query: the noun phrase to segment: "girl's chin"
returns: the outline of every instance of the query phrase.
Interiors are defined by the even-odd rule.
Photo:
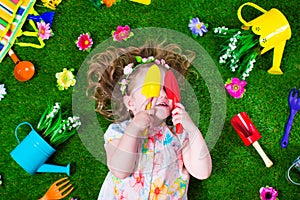
[[[170,108],[166,107],[164,108],[157,109],[156,113],[156,117],[161,120],[163,121],[164,120],[170,115]]]

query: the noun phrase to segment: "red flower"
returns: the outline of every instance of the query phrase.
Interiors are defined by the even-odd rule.
[[[79,50],[83,51],[88,50],[90,49],[93,43],[93,42],[89,34],[90,33],[85,33],[87,34],[82,34],[79,36],[77,41],[76,42],[77,46],[79,49]]]

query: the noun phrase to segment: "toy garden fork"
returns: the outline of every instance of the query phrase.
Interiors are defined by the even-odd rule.
[[[296,88],[293,88],[290,92],[288,100],[289,105],[290,109],[290,114],[288,120],[286,124],[284,133],[283,137],[281,141],[281,146],[282,148],[286,148],[288,144],[288,139],[290,134],[290,130],[291,130],[294,117],[296,114],[300,109],[300,97],[298,97],[299,93],[300,93],[300,89],[296,90]]]
[[[60,179],[53,183],[51,186],[42,198],[38,199],[41,200],[52,200],[61,199],[65,197],[72,192],[73,188],[71,183],[69,184],[69,180],[66,180],[68,177],[66,177],[61,179]],[[60,189],[64,186],[65,186],[61,191]],[[57,184],[61,182],[63,182],[59,185]],[[67,186],[64,185],[68,184]],[[67,192],[64,194],[62,193]],[[66,181],[64,181],[65,179]]]

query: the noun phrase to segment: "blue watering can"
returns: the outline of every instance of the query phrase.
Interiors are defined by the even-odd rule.
[[[70,163],[66,166],[59,166],[48,164],[44,164],[47,160],[56,150],[47,143],[33,128],[31,124],[27,122],[23,122],[18,125],[15,130],[15,135],[17,140],[19,144],[10,154],[15,161],[27,172],[32,175],[36,172],[62,173],[66,173],[70,177]],[[20,142],[17,131],[20,126],[25,124],[29,125],[31,129],[30,133]]]

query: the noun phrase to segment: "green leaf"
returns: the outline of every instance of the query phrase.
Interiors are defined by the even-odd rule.
[[[139,63],[143,62],[142,61],[142,57],[140,56],[136,56],[136,61]]]

